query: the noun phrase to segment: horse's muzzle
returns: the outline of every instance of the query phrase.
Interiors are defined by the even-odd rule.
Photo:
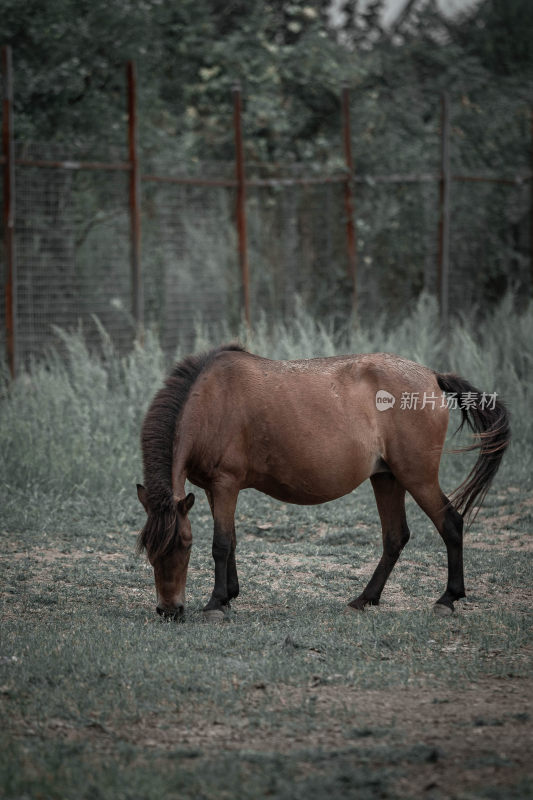
[[[184,603],[179,603],[175,606],[171,607],[165,607],[158,604],[156,608],[157,613],[167,619],[173,619],[177,620],[183,617],[184,613]]]

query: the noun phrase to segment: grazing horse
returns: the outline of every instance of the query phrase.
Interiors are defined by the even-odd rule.
[[[344,496],[370,477],[382,526],[383,554],[365,590],[348,604],[348,610],[363,610],[367,604],[377,605],[386,582],[410,535],[405,512],[405,492],[409,492],[435,525],[446,546],[448,561],[447,587],[433,608],[439,613],[452,614],[455,600],[465,597],[463,570],[463,518],[483,501],[510,439],[508,413],[496,395],[485,395],[457,375],[440,373],[398,356],[380,353],[289,361],[270,360],[252,354],[237,345],[228,345],[178,362],[153,401],[144,420],[141,437],[145,486],[137,485],[138,496],[148,515],[138,539],[138,551],[145,550],[154,569],[158,614],[178,618],[184,611],[186,577],[192,541],[189,513],[195,496],[185,491],[185,479],[205,490],[214,520],[213,554],[215,574],[214,589],[204,611],[207,620],[221,621],[230,601],[240,593],[235,556],[236,540],[234,518],[238,493],[250,487],[287,503],[319,504]],[[438,471],[448,423],[449,394],[461,399],[462,425],[466,422],[476,435],[476,443],[464,449],[479,449],[478,459],[467,478],[448,500],[439,486]]]

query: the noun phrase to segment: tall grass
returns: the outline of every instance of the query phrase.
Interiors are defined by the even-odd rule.
[[[148,331],[142,346],[137,343],[128,355],[119,355],[103,329],[98,352],[89,350],[82,332],[66,333],[57,329],[58,348],[38,363],[34,363],[10,385],[3,366],[0,407],[0,472],[2,528],[8,532],[29,528],[39,531],[85,528],[88,524],[109,529],[138,524],[134,486],[142,478],[139,442],[141,420],[172,359],[165,357],[156,337]],[[340,352],[392,351],[441,371],[453,369],[484,391],[502,394],[511,411],[514,441],[504,463],[501,480],[530,486],[533,431],[531,408],[533,397],[533,306],[519,314],[510,295],[480,327],[465,318],[455,323],[446,340],[440,334],[436,304],[431,297],[421,297],[415,309],[399,324],[391,325],[385,315],[377,319],[371,327],[349,327],[339,330],[327,322],[317,322],[300,308],[291,323],[271,325],[262,317],[251,331],[209,330],[198,322],[194,350],[204,349],[236,336],[252,351],[275,359],[333,355]],[[177,352],[176,359],[186,354]]]

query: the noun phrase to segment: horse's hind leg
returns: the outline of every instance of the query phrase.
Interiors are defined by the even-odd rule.
[[[434,609],[438,614],[449,614],[454,611],[453,602],[465,596],[463,557],[463,516],[453,508],[449,500],[443,493],[437,481],[430,483],[407,488],[417,503],[433,522],[446,545],[448,566],[448,576],[446,590],[436,603]]]
[[[405,512],[405,490],[391,473],[380,473],[371,477],[382,527],[383,551],[380,561],[364,591],[349,603],[348,609],[363,610],[366,605],[378,605],[383,588],[403,548],[409,539],[410,534],[407,524]]]

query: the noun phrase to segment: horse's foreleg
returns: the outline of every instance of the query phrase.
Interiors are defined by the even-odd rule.
[[[214,519],[214,530],[212,551],[215,567],[215,583],[211,598],[203,610],[207,619],[214,621],[222,620],[230,600],[238,595],[239,588],[235,557],[236,539],[234,517],[238,491],[228,490],[224,491],[210,490],[206,492]]]
[[[231,543],[231,547],[227,562],[227,586],[228,602],[232,599],[236,598],[239,594],[239,585],[235,554],[236,548],[236,536],[234,522],[233,527]],[[210,489],[206,489],[205,491],[213,518],[215,521],[215,508],[213,494]]]
[[[228,603],[231,599],[235,599],[239,594],[239,585],[235,554],[236,548],[236,535],[234,527],[233,529],[232,542],[227,564],[227,583]]]
[[[409,539],[410,534],[407,524],[405,512],[405,490],[391,473],[380,473],[371,477],[382,527],[383,553],[377,567],[363,592],[348,604],[347,610],[363,610],[366,605],[378,605],[383,588],[403,548]]]

